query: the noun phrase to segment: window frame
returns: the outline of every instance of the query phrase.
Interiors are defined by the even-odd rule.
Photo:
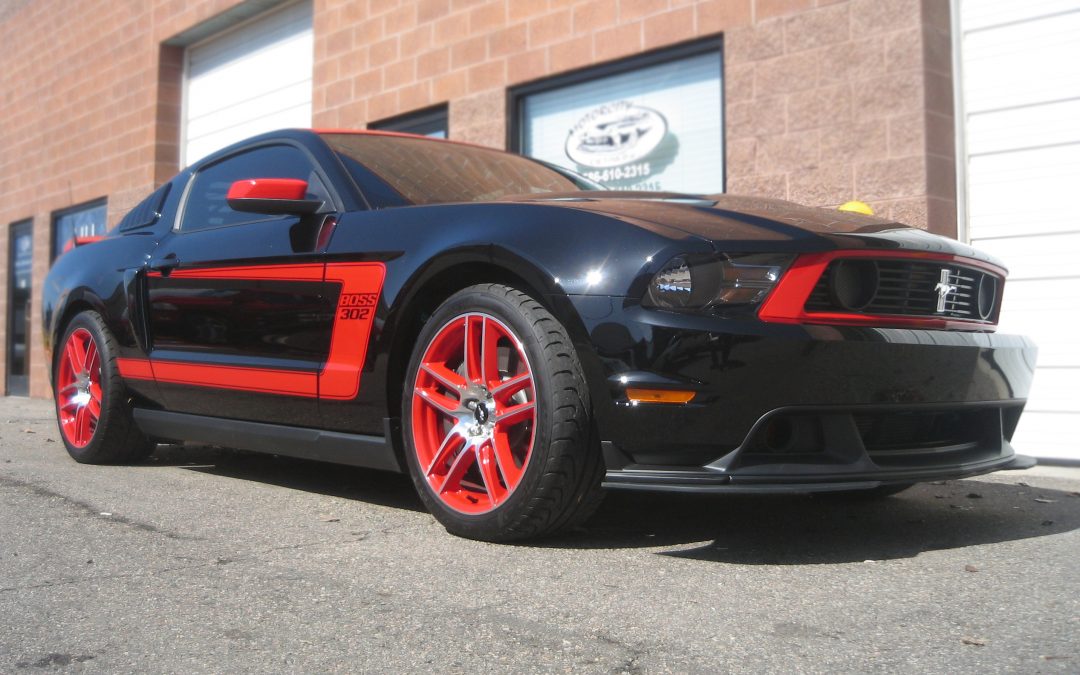
[[[326,173],[325,169],[310,150],[303,144],[291,139],[268,139],[241,147],[222,155],[215,153],[189,169],[190,174],[182,191],[170,231],[175,234],[183,235],[205,232],[257,223],[294,218],[294,216],[283,216],[252,214],[252,218],[244,221],[203,228],[185,230],[182,226],[196,180],[203,171],[243,154],[271,146],[287,146],[298,150],[308,159],[327,191],[330,211],[339,213],[343,210],[342,201],[335,186]],[[270,178],[275,176],[254,176],[254,178],[265,177]]]
[[[525,109],[524,100],[529,96],[627,73],[646,68],[716,52],[720,58],[720,69],[719,73],[721,94],[719,123],[722,134],[726,135],[727,78],[725,74],[724,42],[722,34],[673,46],[649,51],[621,59],[579,69],[515,86],[507,90],[507,125],[506,148],[517,154],[523,154],[525,123]],[[723,192],[727,193],[727,145],[725,141],[721,165],[721,183]]]
[[[397,115],[372,122],[367,125],[367,129],[375,131],[386,131],[419,135],[430,137],[428,133],[411,129],[408,127],[421,127],[426,124],[432,124],[437,121],[445,122],[441,127],[445,133],[442,139],[450,139],[450,123],[448,105],[444,103],[438,105]]]
[[[79,212],[101,207],[105,207],[105,216],[101,235],[108,233],[108,198],[104,196],[52,211],[50,215],[50,237],[49,241],[50,257],[50,264],[60,257],[65,251],[56,249],[57,224],[60,218]]]
[[[34,219],[32,216],[14,221],[8,224],[7,266],[7,290],[5,300],[4,321],[5,331],[4,352],[5,360],[3,390],[5,396],[29,396],[29,379],[32,335],[28,332],[25,336],[25,352],[24,357],[25,375],[15,375],[11,373],[14,329],[13,315],[15,308],[14,302],[15,296],[15,249],[14,242],[16,230],[23,226],[29,231],[31,244],[31,263],[33,259],[34,237]],[[34,286],[33,274],[31,270],[30,290],[30,301],[33,302]],[[13,378],[19,378],[18,391],[13,392]],[[27,320],[28,329],[32,328]]]

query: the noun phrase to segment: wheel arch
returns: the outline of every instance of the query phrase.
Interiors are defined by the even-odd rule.
[[[51,327],[46,330],[46,342],[44,346],[50,386],[52,388],[56,362],[57,351],[55,347],[62,338],[70,322],[79,314],[85,311],[94,311],[106,318],[105,303],[93,293],[83,289],[77,289],[69,294],[56,309],[51,323]]]
[[[510,286],[530,295],[555,316],[567,329],[576,346],[588,345],[587,334],[583,323],[564,293],[554,281],[555,277],[534,262],[501,247],[491,246],[482,251],[477,250],[444,256],[432,262],[416,274],[404,287],[388,319],[385,335],[389,342],[386,381],[387,417],[400,418],[402,396],[406,372],[415,342],[427,319],[444,301],[455,293],[476,284],[495,283]]]

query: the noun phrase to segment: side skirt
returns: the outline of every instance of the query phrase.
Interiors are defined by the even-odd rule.
[[[136,408],[133,412],[136,423],[143,432],[151,437],[197,442],[258,452],[402,473],[402,469],[391,443],[383,437],[325,431],[314,429],[227,419],[180,413]]]

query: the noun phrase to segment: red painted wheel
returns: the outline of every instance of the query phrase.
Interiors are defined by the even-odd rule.
[[[100,354],[97,344],[89,331],[84,328],[79,328],[70,333],[59,358],[57,378],[56,399],[60,429],[68,443],[77,448],[84,448],[90,443],[97,429],[101,413],[102,395]]]
[[[65,448],[77,462],[87,463],[135,462],[147,456],[155,446],[135,425],[132,410],[132,398],[119,374],[116,362],[116,342],[98,313],[85,310],[73,317],[57,342],[58,348],[54,355],[53,383],[58,425]]]
[[[497,508],[519,485],[532,455],[536,428],[535,378],[520,340],[508,326],[489,314],[477,312],[454,318],[441,327],[425,348],[413,390],[412,432],[417,460],[433,493],[450,508],[463,514],[481,514]]]
[[[553,533],[583,521],[600,502],[603,464],[592,424],[590,398],[579,359],[565,328],[549,311],[529,295],[500,284],[482,284],[457,292],[436,309],[420,330],[407,370],[402,395],[402,428],[406,460],[416,488],[428,509],[453,534],[489,541],[505,541]]]

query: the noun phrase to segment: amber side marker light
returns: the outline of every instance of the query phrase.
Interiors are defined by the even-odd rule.
[[[626,388],[626,394],[629,400],[635,403],[657,403],[684,404],[689,402],[697,395],[694,391],[645,389],[641,388]]]

